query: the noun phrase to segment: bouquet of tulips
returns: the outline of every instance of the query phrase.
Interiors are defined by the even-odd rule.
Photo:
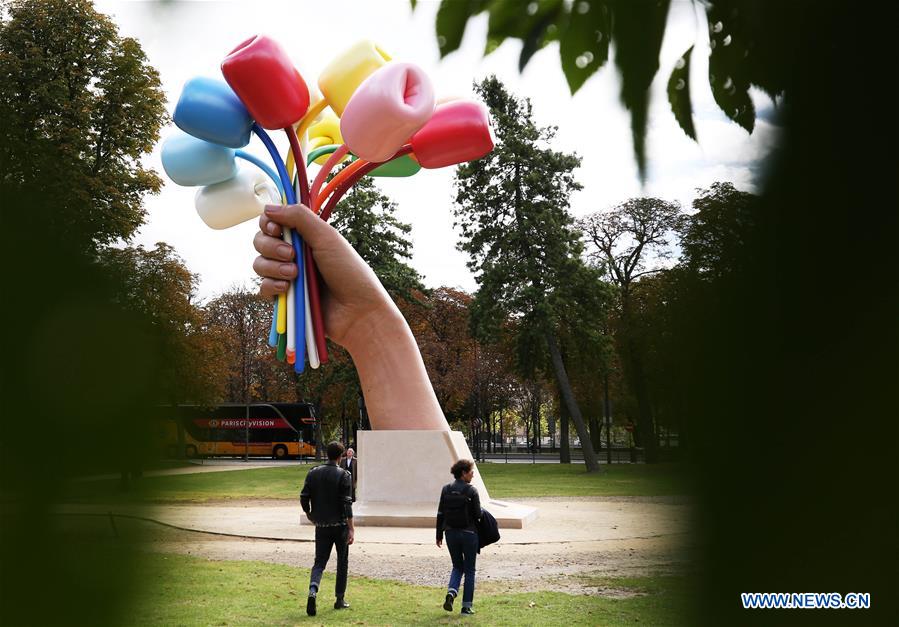
[[[198,76],[185,84],[172,117],[179,130],[163,143],[162,159],[165,172],[176,184],[200,187],[195,196],[196,211],[209,227],[221,230],[260,216],[266,204],[301,203],[327,221],[344,194],[364,176],[410,177],[422,168],[435,169],[481,158],[494,148],[487,111],[479,102],[453,100],[437,105],[430,78],[415,64],[393,61],[379,46],[367,41],[359,42],[330,62],[318,79],[318,93],[312,93],[280,44],[267,36],[255,36],[238,45],[220,64],[225,81]],[[294,249],[299,272],[286,294],[276,297],[269,342],[277,351],[277,356],[302,373],[307,360],[313,369],[328,360],[320,300],[320,281],[312,253],[297,232],[284,228],[284,238]],[[255,134],[269,153],[274,168],[244,149]],[[283,159],[266,130],[283,129],[291,147]],[[329,174],[343,161],[352,161],[329,181]],[[319,168],[311,184],[306,170],[314,164]],[[238,159],[253,167],[239,168]]]

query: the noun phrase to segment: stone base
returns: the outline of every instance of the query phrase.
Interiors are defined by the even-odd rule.
[[[403,527],[414,527],[435,528],[437,503],[435,498],[434,502],[420,503],[357,502],[353,506],[355,524],[361,526]],[[497,520],[498,526],[503,529],[520,529],[537,518],[537,508],[501,501],[492,500],[481,503],[482,507],[490,512]]]
[[[449,469],[458,459],[474,459],[461,431],[394,430],[390,431],[358,431],[358,470],[357,501],[354,505],[355,524],[373,526],[421,527],[434,527],[436,523],[436,511],[442,486],[454,480]],[[482,504],[497,520],[501,528],[521,528],[538,517],[536,508],[491,499],[476,464],[472,485],[477,488]]]

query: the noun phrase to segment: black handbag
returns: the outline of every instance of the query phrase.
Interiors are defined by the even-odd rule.
[[[482,514],[477,526],[478,530],[478,535],[479,549],[499,541],[500,535],[497,522],[494,516],[486,509],[482,509]]]

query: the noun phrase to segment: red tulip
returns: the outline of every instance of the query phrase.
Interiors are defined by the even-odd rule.
[[[451,101],[438,106],[429,121],[417,132],[412,136],[411,142],[416,160],[425,168],[434,169],[478,159],[491,152],[494,146],[487,112],[483,105],[469,101]]]
[[[223,61],[221,67],[225,79],[244,104],[257,123],[265,129],[278,129],[287,127],[298,121],[307,111],[310,100],[309,91],[303,79],[281,46],[271,38],[257,35],[238,45]]]

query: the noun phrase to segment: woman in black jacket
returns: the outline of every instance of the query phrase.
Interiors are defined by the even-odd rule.
[[[453,566],[444,605],[444,610],[451,611],[464,573],[465,578],[461,614],[474,614],[472,607],[475,583],[476,558],[479,546],[478,542],[477,525],[481,517],[480,499],[476,488],[470,484],[474,474],[474,462],[464,459],[456,462],[450,469],[456,480],[442,488],[438,507],[436,527],[436,545],[442,547],[444,531]]]

